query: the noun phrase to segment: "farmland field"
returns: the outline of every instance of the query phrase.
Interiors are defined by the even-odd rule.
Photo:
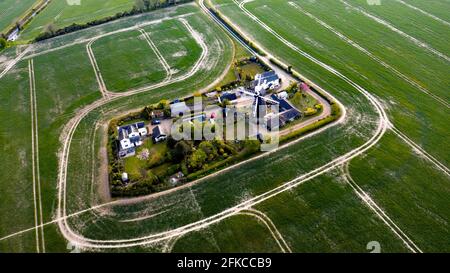
[[[74,116],[77,111],[101,98],[94,71],[86,50],[86,42],[74,43],[68,37],[61,37],[62,42],[57,39],[35,46],[34,51],[17,64],[1,81],[2,108],[5,125],[11,129],[8,134],[2,134],[2,142],[5,148],[1,155],[11,164],[22,168],[10,168],[18,171],[11,173],[7,181],[14,184],[1,183],[2,191],[7,192],[22,192],[23,199],[19,198],[10,199],[2,198],[2,215],[20,212],[23,217],[3,217],[0,224],[2,237],[34,225],[35,210],[33,202],[32,163],[31,145],[30,86],[29,63],[33,63],[35,82],[39,145],[38,149],[40,161],[40,175],[42,203],[42,223],[50,222],[54,216],[57,193],[56,189],[57,165],[57,153],[60,148],[59,136],[64,130],[64,124]],[[171,86],[167,93],[150,92],[127,99],[117,100],[110,107],[116,111],[122,109],[127,111],[134,102],[135,107],[162,99],[190,93],[197,88],[207,85],[216,77],[221,74],[228,62],[215,65],[219,57],[229,58],[231,52],[224,48],[223,55],[204,55],[203,65],[214,66],[207,77],[198,78],[194,72],[193,76],[181,84]],[[35,237],[41,238],[41,230],[37,236],[32,232],[9,239],[1,240],[1,251],[27,252],[40,251],[57,251],[63,251],[65,246],[56,225],[48,223],[43,230],[45,241],[39,238],[38,248]],[[188,73],[194,63],[198,61],[200,49],[188,30],[181,23],[163,21],[160,27],[171,26],[173,36],[179,38],[180,42],[175,52],[164,50],[162,54],[168,54],[166,59],[174,65],[186,66],[181,70],[173,77],[179,77]],[[224,47],[230,41],[213,34],[213,28],[202,29],[203,15],[192,17],[187,16],[184,20],[195,30],[202,31],[208,46]],[[151,13],[146,16],[139,16],[138,22],[143,23],[171,14],[199,12],[192,4],[178,8],[169,9],[165,12],[156,14]],[[95,29],[94,36],[106,29],[114,30],[127,28],[128,20]],[[189,50],[189,54],[173,55],[182,49]],[[7,140],[12,138],[12,134],[18,135],[19,130],[21,138],[16,137],[14,142]],[[85,38],[89,38],[89,30],[79,33]],[[148,28],[147,31],[157,33],[159,28]],[[156,44],[161,47],[165,40],[159,39]],[[145,43],[143,49],[152,52],[150,47]],[[11,101],[18,93],[20,100]],[[60,48],[58,46],[67,43],[71,45]],[[41,223],[39,209],[37,221]],[[133,33],[132,29],[122,33]],[[5,117],[15,117],[18,121]],[[102,53],[96,52],[96,58]],[[11,150],[20,149],[18,153]],[[179,59],[187,55],[187,59]],[[166,90],[162,86],[159,90]]]
[[[2,33],[8,26],[13,25],[15,21],[35,4],[38,0],[5,0],[0,2],[0,33]]]
[[[44,31],[45,27],[50,24],[52,24],[57,28],[65,27],[75,23],[83,24],[91,21],[113,15],[119,12],[128,11],[132,9],[134,1],[130,0],[114,0],[106,1],[86,0],[82,0],[80,5],[71,5],[66,1],[51,1],[48,7],[36,16],[30,23],[22,34],[21,37],[22,40],[31,40]]]
[[[172,20],[139,29],[147,34],[150,41],[164,57],[169,66],[167,72],[161,62],[158,58],[157,54],[148,43],[143,33],[137,30],[112,35],[101,38],[95,41],[91,46],[99,67],[101,71],[107,87],[109,91],[118,92],[140,87],[161,82],[169,77],[185,73],[195,62],[200,56],[200,47],[193,38],[186,34],[186,30],[182,23],[176,20]]]
[[[450,48],[448,44],[450,33],[449,1],[400,0],[382,1],[382,5],[368,5],[366,0],[281,1],[277,0],[210,0],[151,12],[65,35],[32,45],[29,52],[10,70],[0,78],[0,128],[9,128],[0,133],[2,168],[12,170],[0,181],[0,190],[5,196],[0,203],[0,232],[0,252],[64,252],[68,241],[77,242],[86,252],[369,252],[369,242],[379,243],[382,252],[449,252],[450,240],[450,153],[449,124]],[[153,195],[124,199],[113,199],[109,196],[104,166],[108,122],[114,118],[165,99],[182,98],[197,91],[210,91],[230,76],[230,66],[235,59],[249,54],[201,9],[203,2],[215,9],[226,22],[255,46],[286,64],[325,90],[342,106],[342,119],[285,144],[273,151],[261,154],[172,190]],[[100,1],[90,0],[78,10],[55,4],[34,19],[22,38],[33,37],[45,23],[52,21],[59,26],[96,18],[89,12],[98,9],[102,16],[129,8],[133,1],[112,1],[111,9],[101,9]],[[136,158],[128,158],[126,167],[131,174],[137,166]],[[19,53],[8,49],[4,54],[5,63]],[[44,228],[33,228],[41,223]]]

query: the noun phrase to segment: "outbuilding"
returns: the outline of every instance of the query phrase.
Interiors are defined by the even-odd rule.
[[[185,102],[177,102],[170,105],[171,111],[172,118],[173,117],[177,117],[185,114],[190,113],[191,110],[190,109],[186,104]]]
[[[162,141],[166,140],[167,136],[162,130],[160,126],[155,126],[152,131],[152,137],[153,143],[158,143]]]

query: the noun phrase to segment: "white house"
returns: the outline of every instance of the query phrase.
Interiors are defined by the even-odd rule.
[[[143,139],[148,133],[144,122],[139,122],[134,124],[118,127],[118,139],[120,144],[119,155],[121,157],[125,157],[130,156],[135,154],[135,148],[141,146]]]
[[[257,74],[255,77],[254,85],[255,87],[255,91],[260,93],[265,95],[265,91],[270,89],[271,90],[278,88],[280,85],[280,79],[277,74],[273,71],[269,71],[261,74]]]

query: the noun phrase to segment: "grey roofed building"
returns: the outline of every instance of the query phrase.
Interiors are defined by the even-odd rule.
[[[287,110],[277,115],[266,118],[265,123],[268,130],[271,131],[278,129],[286,125],[286,123],[293,121],[296,119],[301,117],[301,112],[294,108]],[[278,118],[278,125],[276,122]]]
[[[191,111],[191,109],[187,106],[185,102],[177,102],[170,105],[171,111],[171,113],[172,117],[176,117],[180,116],[180,114],[190,113]]]
[[[221,103],[226,100],[231,102],[237,99],[237,97],[236,93],[234,93],[224,92],[219,98],[219,103]]]
[[[256,80],[260,79],[261,81],[266,80],[267,82],[271,82],[279,79],[278,75],[273,71],[268,71],[261,74],[256,75],[255,78]]]
[[[300,117],[301,115],[301,113],[297,110],[293,108],[291,109],[286,111],[282,113],[281,112],[279,116],[280,118],[280,122],[283,121],[284,123],[292,121]]]
[[[152,139],[154,143],[157,143],[163,141],[167,138],[167,136],[162,130],[160,126],[155,126],[152,131]]]
[[[282,99],[278,98],[278,96],[272,93],[271,98],[272,99],[278,102],[279,102],[279,111],[281,112],[293,109],[293,107],[288,102],[286,99]]]

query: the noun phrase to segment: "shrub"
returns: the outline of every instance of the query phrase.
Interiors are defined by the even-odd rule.
[[[305,116],[311,116],[317,113],[317,109],[309,107],[308,107],[305,112],[304,111]]]
[[[0,50],[4,50],[2,49],[6,48],[7,42],[3,37],[0,37]]]

